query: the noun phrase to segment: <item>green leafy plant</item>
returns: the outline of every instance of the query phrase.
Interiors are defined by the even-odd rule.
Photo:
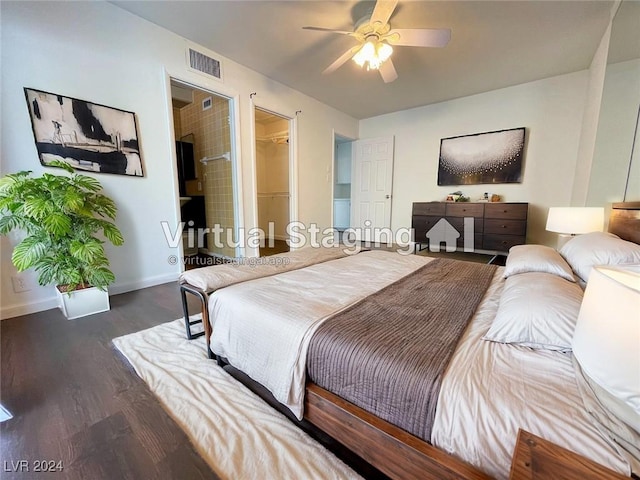
[[[23,230],[27,235],[13,250],[12,261],[19,272],[33,267],[38,274],[39,285],[56,284],[63,291],[70,292],[77,289],[93,286],[103,290],[115,280],[103,247],[104,241],[95,236],[101,232],[106,239],[116,246],[123,245],[123,238],[119,229],[110,221],[115,219],[117,209],[113,201],[102,193],[102,187],[96,179],[85,175],[76,174],[73,168],[64,162],[57,161],[50,164],[64,169],[71,175],[63,176],[46,173],[39,177],[31,177],[31,171],[23,171],[0,178],[0,235],[6,235],[14,229]]]

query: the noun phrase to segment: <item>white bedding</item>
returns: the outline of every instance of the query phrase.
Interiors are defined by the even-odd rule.
[[[461,341],[443,379],[431,441],[434,445],[471,463],[497,478],[507,478],[518,428],[522,428],[590,458],[617,471],[628,474],[628,465],[601,435],[586,415],[576,382],[570,354],[530,349],[480,340],[494,319],[504,281],[501,267]],[[431,259],[418,256],[404,256],[388,252],[372,251],[275,276],[238,284],[218,291],[211,296],[209,310],[213,328],[211,349],[270,390],[279,401],[286,405],[300,418],[302,414],[307,346],[311,336],[322,320],[425,264]]]
[[[431,439],[432,444],[474,465],[498,479],[507,478],[519,427],[629,476],[629,465],[600,433],[587,415],[576,381],[571,354],[504,344],[481,340],[495,317],[504,281],[500,268],[488,292],[460,341],[443,379]]]
[[[241,283],[216,291],[209,299],[209,312],[213,330],[210,345],[212,352],[227,358],[230,363],[269,389],[277,400],[288,407],[298,418],[302,419],[305,384],[306,353],[311,336],[321,322],[340,310],[392,283],[427,263],[433,259],[412,255],[402,255],[381,251],[370,251],[278,275]]]

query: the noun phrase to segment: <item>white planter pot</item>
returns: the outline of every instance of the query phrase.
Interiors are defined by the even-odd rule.
[[[59,307],[67,319],[73,319],[85,316],[110,310],[109,296],[107,291],[103,291],[95,287],[91,287],[74,291],[69,294],[60,292],[57,287],[55,290],[57,294]]]

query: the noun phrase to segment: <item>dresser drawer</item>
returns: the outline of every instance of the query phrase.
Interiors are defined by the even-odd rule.
[[[412,215],[426,215],[439,216],[441,217],[445,215],[445,204],[441,202],[414,202]]]
[[[485,218],[523,220],[527,220],[528,207],[528,203],[487,203],[485,206]]]
[[[483,245],[483,235],[481,234],[474,234],[473,237],[473,244],[469,245],[469,247],[473,250],[482,249]],[[457,240],[457,247],[461,249],[461,251],[464,247],[464,236],[462,233],[461,235]]]
[[[491,219],[485,218],[484,223],[484,232],[488,234],[503,234],[523,236],[526,235],[526,221],[522,220],[496,219]]]
[[[484,204],[477,204],[471,203],[461,202],[459,203],[446,203],[445,214],[448,217],[483,217],[484,211]]]
[[[461,235],[464,234],[464,228],[465,218],[467,222],[471,222],[470,227],[471,231],[477,233],[483,233],[483,220],[482,218],[467,216],[469,217],[456,217],[450,216],[445,218],[446,221],[458,231]]]
[[[523,244],[525,243],[525,236],[513,235],[507,235],[485,234],[483,237],[483,249],[503,252],[507,252],[513,246]]]
[[[436,223],[442,219],[442,217],[432,216],[414,215],[412,218],[412,228],[415,229],[414,241],[423,243],[427,242],[426,234]]]

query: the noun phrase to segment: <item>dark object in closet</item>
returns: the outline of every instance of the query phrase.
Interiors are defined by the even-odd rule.
[[[177,164],[180,196],[186,196],[186,181],[196,179],[194,155],[194,144],[189,142],[177,141],[176,142]]]
[[[206,226],[205,207],[204,196],[200,195],[201,196],[192,196],[190,200],[181,207],[181,220],[186,223],[185,228],[191,226],[195,228],[205,228]],[[188,223],[193,220],[193,225]]]

